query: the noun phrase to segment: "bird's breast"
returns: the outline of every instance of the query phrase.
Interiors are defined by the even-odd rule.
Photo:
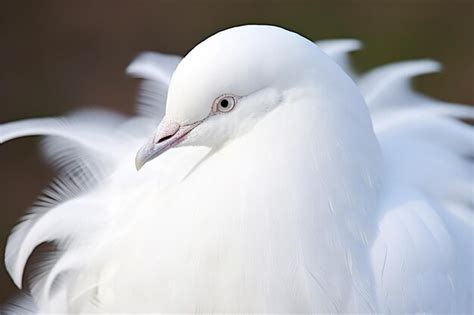
[[[361,249],[356,253],[347,252],[358,240],[352,240],[345,227],[352,225],[353,216],[345,218],[343,210],[356,210],[358,205],[353,204],[355,189],[348,180],[345,186],[333,188],[334,179],[326,175],[330,172],[324,163],[330,163],[333,156],[329,146],[324,153],[318,147],[309,124],[294,129],[292,115],[276,112],[278,120],[257,126],[252,132],[238,138],[207,156],[203,155],[183,167],[178,179],[164,189],[140,188],[133,213],[123,238],[116,240],[117,250],[109,258],[120,272],[120,276],[103,283],[105,302],[114,310],[127,311],[127,305],[134,307],[133,311],[171,311],[192,312],[196,310],[228,312],[232,311],[277,312],[325,310],[329,311],[346,310],[354,291],[351,283],[362,271],[355,267],[366,262]],[[143,309],[137,310],[135,305],[142,305]]]

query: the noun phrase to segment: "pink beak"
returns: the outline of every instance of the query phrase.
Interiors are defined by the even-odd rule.
[[[148,162],[157,157],[169,149],[175,146],[183,141],[189,132],[199,125],[203,121],[199,121],[191,124],[181,125],[175,121],[169,120],[165,117],[159,125],[156,131],[149,141],[138,150],[135,161],[136,169],[139,170]]]

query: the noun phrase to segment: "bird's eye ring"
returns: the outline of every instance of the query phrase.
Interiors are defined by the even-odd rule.
[[[216,99],[213,110],[215,112],[225,112],[223,113],[229,112],[233,109],[236,103],[236,99],[234,96],[230,95],[223,95]]]

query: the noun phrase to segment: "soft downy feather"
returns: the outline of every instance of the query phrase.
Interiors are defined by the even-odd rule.
[[[143,52],[137,56],[127,68],[126,73],[133,77],[138,78],[142,80],[139,90],[139,94],[137,100],[137,113],[145,117],[150,118],[159,119],[164,116],[165,106],[168,88],[172,74],[180,61],[182,57],[174,55],[170,55],[153,52]]]
[[[411,85],[411,80],[414,76],[429,73],[440,69],[438,64],[431,61],[422,60],[393,64],[373,71],[361,78],[361,83],[368,92],[364,93],[367,102],[372,112],[374,123],[374,127],[385,154],[390,169],[408,182],[413,183],[422,191],[445,205],[461,203],[472,210],[474,206],[472,192],[472,186],[474,165],[472,159],[474,152],[472,127],[458,119],[474,119],[474,108],[468,106],[447,103],[432,99],[412,90]]]
[[[334,60],[353,80],[357,80],[358,76],[357,73],[353,67],[352,62],[348,53],[362,49],[363,45],[359,40],[353,39],[329,39],[327,40],[320,40],[315,42],[315,44]]]
[[[128,219],[123,213],[114,213],[112,207],[101,202],[108,191],[102,187],[113,185],[114,178],[131,179],[124,167],[154,125],[163,115],[169,80],[181,57],[148,52],[138,56],[126,70],[130,75],[144,79],[138,99],[138,116],[125,119],[114,115],[92,113],[85,119],[73,115],[65,118],[49,118],[28,120],[0,125],[0,143],[22,136],[37,135],[50,135],[44,143],[45,155],[58,169],[60,175],[40,199],[38,203],[15,229],[9,239],[6,254],[7,269],[17,285],[21,287],[22,275],[27,259],[37,245],[47,241],[58,243],[59,254],[41,279],[33,287],[32,296],[24,306],[32,312],[67,311],[65,304],[66,294],[73,291],[68,282],[76,279],[78,270],[89,264],[97,263],[94,259],[96,253],[114,240],[113,236],[121,233],[119,222],[105,228],[111,218],[122,217],[118,221]],[[363,76],[359,76],[351,69],[348,53],[361,47],[360,42],[353,40],[329,40],[316,43],[341,66],[359,85],[370,109],[377,135],[387,158],[388,165],[401,180],[417,187],[422,194],[427,194],[450,209],[461,209],[463,220],[472,225],[472,170],[472,128],[454,118],[474,118],[473,108],[440,102],[418,94],[411,89],[410,81],[413,76],[438,70],[438,64],[427,60],[401,63],[378,68]],[[76,299],[88,298],[91,305],[100,305],[101,293],[97,285],[110,275],[93,275],[91,279],[80,279],[88,285]],[[399,149],[400,145],[409,145],[412,150],[402,150],[408,153],[402,157]],[[35,311],[32,299],[40,307]],[[431,156],[440,156],[441,160],[433,160]],[[165,179],[167,170],[162,170]],[[11,313],[18,310],[10,307]],[[18,303],[24,304],[23,297]],[[56,281],[61,274],[63,279]]]
[[[320,47],[337,62],[353,77],[360,88],[371,111],[374,127],[389,164],[388,168],[417,186],[432,197],[452,203],[462,203],[473,211],[474,206],[472,192],[474,145],[473,131],[470,125],[463,123],[460,119],[474,120],[474,108],[470,106],[448,103],[433,99],[412,89],[412,79],[416,76],[431,73],[441,70],[440,63],[430,60],[407,61],[381,66],[361,76],[353,76],[354,70],[347,67],[348,53],[361,47],[361,45],[348,45],[346,40],[331,40]],[[432,159],[440,154],[447,159]],[[450,191],[458,195],[446,198]]]
[[[443,312],[449,313],[472,312],[473,276],[468,274],[472,263],[474,215],[474,141],[473,128],[459,119],[473,120],[474,109],[468,106],[448,103],[432,99],[413,90],[411,79],[416,76],[441,70],[439,63],[429,60],[420,60],[395,63],[377,68],[362,76],[357,81],[371,112],[375,130],[384,154],[387,172],[385,193],[386,199],[381,203],[379,227],[379,234],[372,248],[372,260],[381,310],[388,313]],[[452,283],[457,283],[456,290]]]
[[[110,169],[114,162],[113,148],[115,143],[114,138],[107,136],[114,127],[122,122],[123,118],[113,113],[96,110],[75,112],[68,117],[58,118],[33,119],[0,125],[1,143],[17,137],[33,135],[49,135],[43,143],[44,154],[47,159],[57,170],[59,174],[44,191],[30,212],[14,230],[10,236],[6,251],[6,265],[16,284],[21,288],[22,271],[28,257],[36,246],[45,241],[57,239],[52,235],[42,237],[32,233],[37,227],[46,222],[45,218],[54,217],[56,207],[62,209],[68,207],[69,201],[74,199],[95,185]],[[43,233],[55,233],[57,222],[46,226]],[[25,242],[27,236],[32,234],[31,242]],[[70,211],[74,215],[80,215],[80,212]],[[61,218],[66,212],[62,212],[57,218]],[[64,222],[73,224],[74,220]]]
[[[126,71],[133,76],[144,78],[143,87],[139,94],[139,106],[138,112],[145,115],[127,118],[112,112],[97,109],[74,112],[68,116],[55,118],[34,118],[0,125],[0,144],[20,137],[41,135],[47,136],[42,143],[44,157],[58,171],[58,175],[44,191],[27,214],[13,230],[8,240],[5,256],[5,263],[10,274],[16,285],[21,289],[24,268],[28,258],[37,246],[45,242],[53,242],[57,245],[58,254],[51,254],[47,260],[37,267],[39,276],[34,277],[31,291],[32,296],[19,297],[5,307],[4,311],[15,312],[23,308],[32,312],[64,311],[64,296],[52,296],[51,289],[54,283],[57,288],[55,292],[65,291],[67,282],[75,276],[74,271],[87,263],[86,257],[90,257],[99,247],[100,231],[107,213],[106,208],[100,204],[101,197],[89,193],[94,187],[99,189],[100,184],[111,174],[115,172],[122,162],[120,152],[124,150],[132,154],[164,112],[164,103],[171,74],[179,60],[178,56],[171,56],[155,53],[146,53],[137,57]],[[164,94],[155,93],[154,87],[159,87]],[[68,276],[58,282],[60,274]],[[147,112],[144,108],[153,108]]]
[[[25,292],[21,292],[23,293],[18,294],[13,298],[9,300],[3,308],[0,308],[0,311],[5,315],[16,315],[20,314],[25,315],[31,315],[38,314],[37,306],[31,295]]]

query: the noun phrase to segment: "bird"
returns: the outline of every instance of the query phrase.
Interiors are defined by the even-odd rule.
[[[411,82],[414,76],[440,71],[440,63],[426,59],[382,65],[364,74],[354,71],[349,54],[362,48],[361,41],[350,39],[312,41],[292,31],[272,25],[243,25],[220,31],[201,42],[184,57],[153,52],[141,52],[126,69],[129,75],[141,79],[136,116],[127,116],[99,109],[78,110],[62,117],[36,118],[0,124],[0,144],[22,136],[45,136],[41,150],[58,174],[9,236],[5,254],[6,269],[22,293],[3,308],[6,313],[159,313],[178,312],[201,313],[221,312],[262,313],[473,313],[473,127],[464,121],[474,118],[473,107],[437,100],[413,90]],[[23,280],[26,261],[41,243],[51,243],[55,250],[42,259],[28,280]]]

